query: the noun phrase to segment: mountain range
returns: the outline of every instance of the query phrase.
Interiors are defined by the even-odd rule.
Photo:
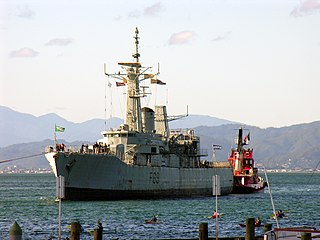
[[[124,122],[122,119],[114,117],[105,121],[104,119],[94,119],[80,123],[73,123],[53,113],[48,114],[37,117],[30,114],[22,113],[13,110],[7,107],[0,106],[0,147],[3,147],[19,143],[27,143],[47,139],[53,139],[55,125],[61,126],[65,128],[65,132],[62,134],[57,133],[57,137],[61,137],[68,142],[77,141],[86,141],[93,142],[102,137],[100,132],[106,129],[115,128]],[[193,128],[200,125],[207,126],[218,126],[224,124],[229,124],[234,122],[213,117],[200,115],[192,115],[170,122],[170,128],[174,129],[179,128]]]
[[[175,121],[170,122],[170,129],[185,128],[194,128],[196,133],[201,139],[201,148],[208,149],[209,154],[207,159],[211,160],[213,155],[212,144],[222,145],[222,149],[215,152],[215,156],[217,160],[222,161],[226,160],[230,151],[230,148],[234,146],[233,141],[237,134],[237,129],[244,126],[250,131],[251,141],[250,145],[254,150],[254,156],[257,164],[268,168],[287,169],[306,169],[314,168],[319,164],[320,148],[320,121],[304,124],[300,124],[287,127],[277,128],[270,128],[264,129],[214,117],[201,115],[192,115]],[[30,114],[22,113],[13,110],[4,106],[0,106],[0,161],[7,160],[29,156],[35,156],[19,160],[0,164],[0,169],[10,166],[15,165],[25,168],[50,168],[42,153],[47,145],[53,145],[54,124],[65,128],[65,132],[57,134],[58,141],[63,142],[67,145],[81,145],[81,143],[94,143],[97,139],[101,138],[101,131],[104,129],[115,128],[124,122],[119,118],[112,118],[107,120],[99,119],[95,119],[80,123],[73,123],[53,113],[37,117]]]

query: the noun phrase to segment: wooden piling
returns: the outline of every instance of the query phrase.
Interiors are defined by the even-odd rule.
[[[253,218],[247,218],[246,221],[246,238],[244,239],[249,240],[254,240],[255,238],[255,219]]]
[[[199,226],[199,240],[208,240],[208,223],[200,223]]]
[[[72,222],[71,225],[71,240],[80,240],[80,233],[81,227],[79,222]]]
[[[10,228],[9,231],[9,240],[22,240],[22,230],[21,228],[15,220],[14,222]]]
[[[311,240],[311,233],[309,232],[305,232],[301,233],[301,240]]]
[[[99,228],[95,228],[94,231],[94,240],[102,240],[103,238],[102,239],[103,233],[103,229]]]

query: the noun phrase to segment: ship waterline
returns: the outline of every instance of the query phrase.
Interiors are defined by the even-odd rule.
[[[191,168],[177,168],[161,166],[147,166],[127,165],[115,156],[61,152],[53,152],[45,154],[56,173],[56,176],[65,176],[65,199],[70,200],[109,200],[132,199],[151,199],[212,196],[212,176],[219,175],[221,179],[221,194],[225,195],[231,192],[233,185],[233,171],[231,167],[221,163],[215,167]]]

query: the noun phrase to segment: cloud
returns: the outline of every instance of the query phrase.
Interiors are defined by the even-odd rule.
[[[30,19],[34,19],[35,15],[35,12],[30,9],[28,5],[23,5],[25,6],[21,6],[17,7],[16,12],[17,10],[16,16],[20,17],[21,18]]]
[[[130,12],[128,15],[129,18],[139,18],[141,15],[141,13],[137,10]]]
[[[191,31],[183,31],[181,32],[172,34],[168,42],[169,42],[169,45],[172,45],[185,44],[189,43],[195,35],[195,33]]]
[[[47,46],[66,46],[71,44],[74,43],[74,39],[70,38],[55,38],[50,40],[46,43],[44,44]]]
[[[307,0],[300,2],[300,4],[291,11],[290,16],[296,17],[300,17],[316,13],[320,13],[320,0]]]
[[[9,55],[9,57],[14,58],[33,58],[39,55],[40,54],[36,51],[30,48],[25,47],[18,50],[14,51],[12,51]]]
[[[142,12],[138,10],[134,10],[130,12],[129,11],[128,17],[131,18],[135,18],[137,19],[144,16],[147,17],[153,17],[158,16],[159,13],[164,10],[164,9],[163,5],[159,2],[145,8],[144,9],[142,14]]]
[[[144,9],[144,16],[157,16],[158,14],[159,13],[164,10],[164,8],[160,2],[156,3],[155,4],[148,7]]]
[[[231,32],[227,32],[221,35],[219,35],[212,39],[213,42],[225,40],[227,40],[231,34]]]
[[[123,17],[119,15],[115,17],[114,20],[116,21],[120,21],[122,18]]]

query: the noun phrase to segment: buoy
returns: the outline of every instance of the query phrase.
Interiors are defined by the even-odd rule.
[[[9,240],[22,240],[22,230],[21,228],[15,220],[14,222],[10,228],[9,231]]]

